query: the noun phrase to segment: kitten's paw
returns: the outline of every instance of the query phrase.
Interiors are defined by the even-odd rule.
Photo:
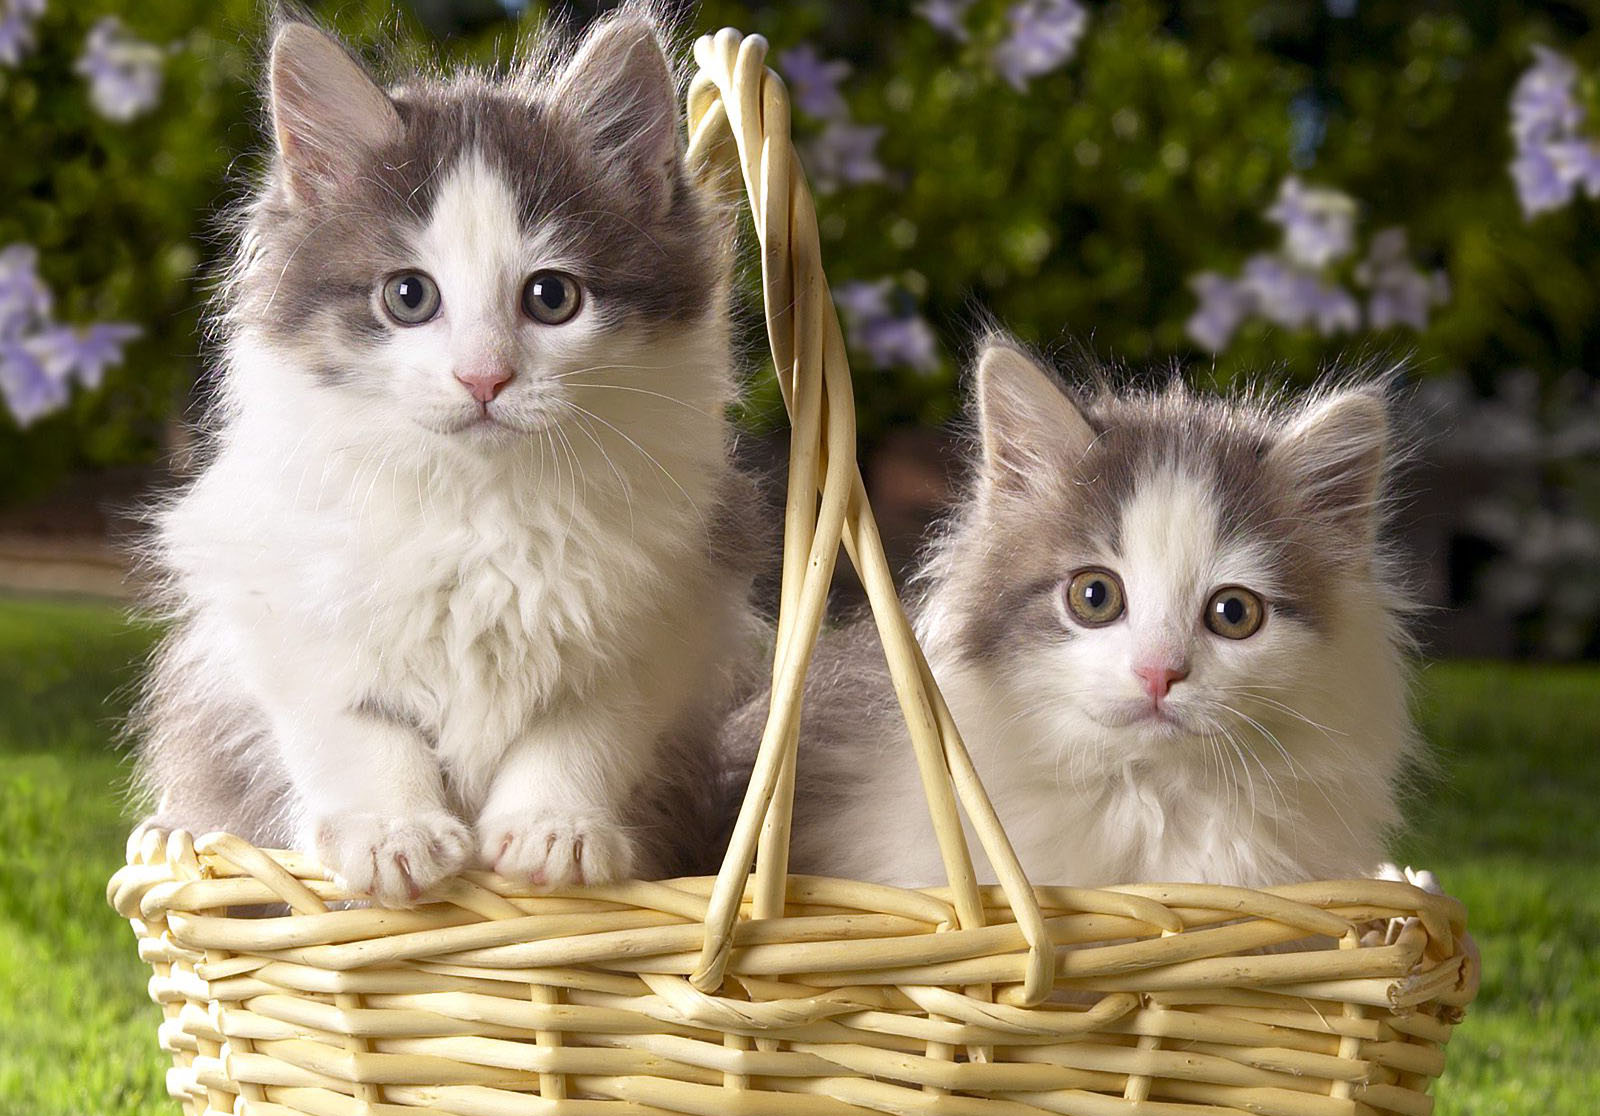
[[[472,833],[466,825],[448,812],[434,811],[407,817],[351,812],[328,815],[316,820],[311,827],[313,855],[334,873],[347,889],[369,895],[384,907],[411,907],[428,888],[465,867],[472,856]]]
[[[1444,891],[1433,872],[1426,870],[1415,870],[1408,866],[1403,868],[1391,862],[1384,862],[1377,871],[1375,879],[1408,883],[1432,894],[1443,895]],[[1375,924],[1362,935],[1361,942],[1367,946],[1393,945],[1408,925],[1419,920],[1412,918],[1393,918]]]
[[[130,863],[143,856],[158,858],[164,853],[171,833],[179,827],[172,820],[160,815],[152,815],[139,823],[130,834],[125,844],[125,856]]]
[[[632,842],[616,824],[600,816],[503,815],[479,822],[479,851],[482,862],[501,876],[542,886],[611,882],[633,875],[635,856]]]
[[[1443,889],[1434,873],[1429,870],[1415,870],[1409,866],[1401,867],[1391,862],[1386,862],[1379,868],[1376,878],[1386,880],[1409,883],[1432,894],[1444,895]]]

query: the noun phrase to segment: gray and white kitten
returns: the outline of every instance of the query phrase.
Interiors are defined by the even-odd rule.
[[[1161,391],[1074,397],[1013,343],[991,340],[977,364],[975,410],[981,445],[969,489],[921,569],[913,623],[978,770],[1031,881],[1059,885],[1191,881],[1260,886],[1303,879],[1368,876],[1380,867],[1403,766],[1418,741],[1408,711],[1405,600],[1379,542],[1380,500],[1391,444],[1384,391],[1376,385],[1334,388],[1271,405],[1200,396],[1176,382]],[[921,887],[945,882],[914,759],[872,625],[862,623],[824,638],[807,685],[791,858],[794,871]],[[758,698],[725,725],[725,749],[747,762],[767,705]],[[983,877],[994,875],[974,845]]]
[[[244,215],[240,256],[222,297],[225,350],[207,460],[196,479],[159,512],[154,559],[167,584],[173,628],[153,664],[140,723],[143,782],[160,801],[149,825],[235,832],[263,845],[295,845],[383,904],[405,904],[446,875],[475,864],[542,885],[699,869],[715,729],[760,629],[748,604],[750,573],[733,551],[747,483],[731,462],[727,228],[690,181],[683,161],[675,84],[649,13],[636,6],[597,24],[579,44],[547,43],[508,75],[419,76],[384,90],[337,41],[301,21],[281,25],[271,47],[269,108],[276,149],[269,175]]]

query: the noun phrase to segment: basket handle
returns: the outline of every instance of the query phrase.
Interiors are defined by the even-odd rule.
[[[901,606],[856,462],[853,389],[840,325],[823,271],[815,208],[791,141],[788,94],[780,78],[763,64],[769,46],[762,37],[726,29],[696,41],[698,71],[688,94],[689,156],[704,182],[725,187],[737,167],[759,239],[768,338],[791,428],[782,576],[770,710],[751,778],[707,911],[705,943],[691,983],[708,993],[721,987],[747,882],[754,868],[753,916],[782,917],[787,886],[787,861],[803,684],[825,612],[828,591],[841,542],[862,579],[913,745],[960,927],[983,926],[984,911],[957,805],[963,807],[1013,910],[1030,952],[1020,1001],[1031,1006],[1048,996],[1054,978],[1054,952],[1035,896],[983,788]]]

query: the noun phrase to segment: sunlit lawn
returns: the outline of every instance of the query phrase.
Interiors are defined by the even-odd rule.
[[[1437,1090],[1440,1116],[1537,1113],[1541,1116],[1591,1116],[1600,1090],[1600,767],[1595,753],[1600,717],[1600,669],[1447,664],[1428,671],[1423,688],[1426,725],[1441,755],[1443,777],[1424,797],[1414,830],[1398,849],[1401,860],[1434,868],[1469,908],[1486,969],[1482,995],[1450,1046],[1450,1068]],[[161,1085],[165,1061],[154,1044],[158,1010],[145,998],[146,967],[136,959],[131,932],[103,903],[104,879],[120,861],[126,822],[121,791],[127,771],[110,744],[150,633],[126,626],[114,610],[101,604],[0,598],[0,832],[6,846],[0,880],[0,1113],[34,1116],[109,1116],[176,1111]]]

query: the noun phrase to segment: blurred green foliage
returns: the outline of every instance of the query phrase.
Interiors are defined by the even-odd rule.
[[[123,366],[109,370],[103,391],[78,394],[68,410],[19,433],[0,415],[0,494],[25,495],[39,492],[71,467],[141,460],[157,451],[163,428],[196,373],[197,329],[208,215],[226,194],[228,170],[239,152],[253,145],[250,50],[256,19],[253,0],[170,0],[162,3],[50,4],[37,28],[37,46],[16,68],[0,68],[0,144],[8,157],[0,161],[0,246],[23,241],[39,248],[42,272],[55,294],[57,317],[72,322],[111,318],[137,322],[145,332]],[[177,45],[167,64],[162,102],[157,111],[124,125],[97,116],[73,67],[90,24],[114,11],[145,39]]]
[[[1546,379],[1600,365],[1600,204],[1585,200],[1530,222],[1522,217],[1508,172],[1507,98],[1535,43],[1555,45],[1590,70],[1600,58],[1595,12],[1588,5],[1490,0],[1466,6],[1387,0],[1124,0],[1089,4],[1090,26],[1074,60],[1018,93],[994,74],[986,56],[1006,24],[1004,0],[978,0],[966,44],[942,35],[905,5],[706,2],[684,19],[695,34],[727,24],[766,34],[778,50],[806,41],[854,68],[842,86],[856,121],[885,127],[878,153],[888,181],[847,187],[819,198],[829,274],[835,282],[893,276],[937,329],[947,357],[939,373],[861,368],[858,378],[864,438],[898,424],[939,422],[953,410],[955,370],[986,313],[1041,346],[1081,339],[1099,355],[1154,368],[1210,362],[1221,381],[1246,373],[1305,378],[1341,355],[1416,353],[1423,374],[1465,370],[1484,386],[1505,368],[1528,367]],[[209,275],[226,243],[213,214],[244,190],[263,150],[255,92],[264,15],[256,0],[53,0],[39,26],[39,47],[0,78],[0,243],[35,243],[63,320],[116,319],[138,322],[146,332],[100,392],[79,393],[69,410],[19,432],[0,416],[0,500],[38,493],[70,469],[153,459],[203,366],[202,315]],[[1196,306],[1188,278],[1208,268],[1228,273],[1278,238],[1262,215],[1287,173],[1352,194],[1361,204],[1361,233],[1401,224],[1420,263],[1447,272],[1453,296],[1421,335],[1403,329],[1328,337],[1251,324],[1216,361],[1192,347],[1183,325]],[[378,57],[504,58],[542,14],[536,3],[518,17],[489,0],[337,0],[310,9]],[[95,116],[71,67],[90,23],[117,13],[136,36],[172,47],[160,107],[127,125]],[[581,20],[601,4],[575,4],[563,12]],[[1294,105],[1314,107],[1313,123],[1297,125]],[[756,415],[775,412],[771,395],[758,394]]]

